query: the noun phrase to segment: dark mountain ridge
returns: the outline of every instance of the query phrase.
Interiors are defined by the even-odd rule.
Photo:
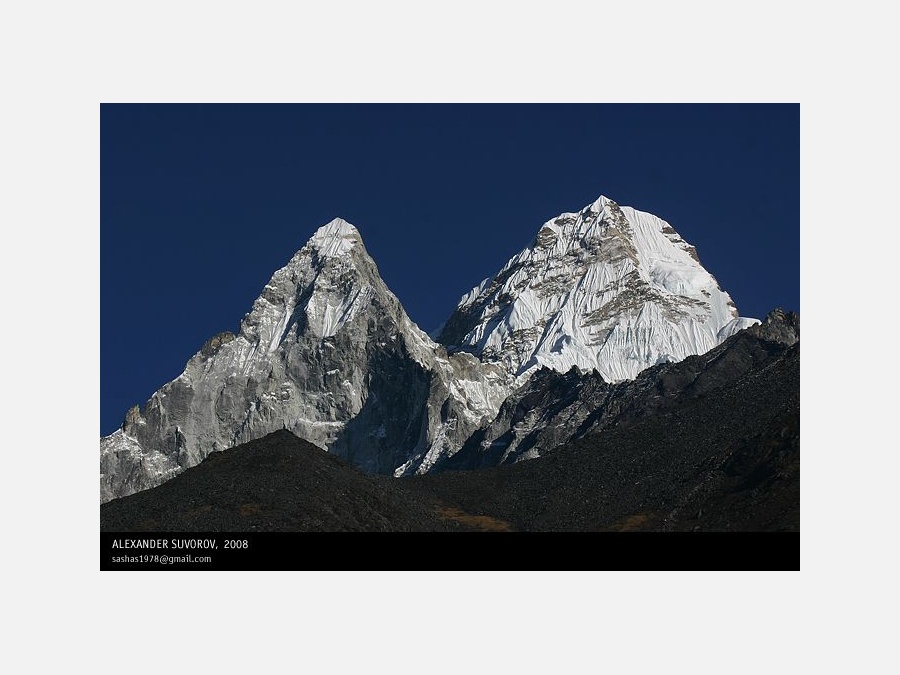
[[[679,362],[662,364],[642,371],[636,379],[608,384],[597,371],[585,373],[575,368],[564,374],[545,368],[535,373],[528,382],[505,401],[495,419],[487,426],[473,434],[458,452],[437,463],[431,471],[465,470],[513,463],[549,453],[571,441],[680,406],[685,400],[705,396],[724,385],[765,367],[781,356],[785,348],[800,341],[799,317],[794,313],[775,308],[762,323],[738,332],[705,354],[688,357]]]
[[[204,461],[155,488],[117,499],[101,505],[101,531],[247,531],[440,531],[447,528],[444,522],[415,495],[409,494],[398,482],[386,477],[367,474],[284,429],[233,448],[210,454]]]

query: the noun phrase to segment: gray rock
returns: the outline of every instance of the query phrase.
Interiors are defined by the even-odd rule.
[[[799,316],[792,312],[786,312],[781,308],[777,308],[770,312],[762,323],[751,328],[752,333],[762,339],[790,346],[800,341],[800,323]]]

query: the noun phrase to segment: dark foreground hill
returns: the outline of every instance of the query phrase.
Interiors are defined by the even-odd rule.
[[[159,487],[101,505],[101,531],[435,531],[458,530],[598,531],[609,530],[700,531],[800,531],[800,363],[799,342],[790,346],[749,332],[715,360],[740,358],[742,367],[716,370],[716,382],[693,388],[693,393],[667,398],[656,410],[625,414],[607,422],[603,430],[566,443],[547,456],[507,466],[398,479],[367,475],[285,431],[209,456],[204,462]],[[702,373],[692,373],[690,383],[704,382]]]
[[[447,521],[441,519],[430,505],[417,494],[410,494],[399,482],[386,477],[368,475],[287,431],[278,431],[259,439],[209,456],[200,464],[158,487],[101,505],[101,531],[146,531],[167,532],[214,531],[237,532],[290,531],[437,531],[448,529]]]
[[[799,342],[742,378],[698,397],[685,399],[653,415],[637,418],[566,444],[542,458],[489,469],[428,475],[409,479],[410,488],[425,496],[444,500],[464,512],[479,512],[508,523],[515,530],[585,531],[606,530],[701,531],[800,531],[800,449]]]

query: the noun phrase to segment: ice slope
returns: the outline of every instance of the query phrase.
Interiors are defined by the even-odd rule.
[[[608,381],[630,380],[647,367],[708,351],[737,331],[759,321],[740,317],[730,297],[701,265],[695,251],[665,220],[629,207],[620,207],[604,195],[578,213],[564,213],[541,226],[533,245],[518,253],[493,277],[485,280],[462,298],[456,310],[437,338],[451,350],[469,351],[485,361],[500,363],[521,380],[542,365],[563,373],[574,367],[597,371]]]

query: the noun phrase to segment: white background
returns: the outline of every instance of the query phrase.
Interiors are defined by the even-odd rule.
[[[896,465],[893,271],[896,216],[896,51],[890,22],[865,1],[839,10],[798,2],[549,2],[212,3],[178,2],[7,3],[0,16],[3,97],[0,154],[2,170],[4,421],[2,537],[4,564],[5,661],[38,672],[77,668],[101,673],[202,672],[655,672],[662,669],[695,673],[893,671],[891,614],[897,599],[893,554]],[[369,101],[801,102],[801,288],[804,311],[803,432],[804,437],[802,571],[790,573],[204,573],[99,573],[96,473],[99,399],[99,106],[100,102]]]

